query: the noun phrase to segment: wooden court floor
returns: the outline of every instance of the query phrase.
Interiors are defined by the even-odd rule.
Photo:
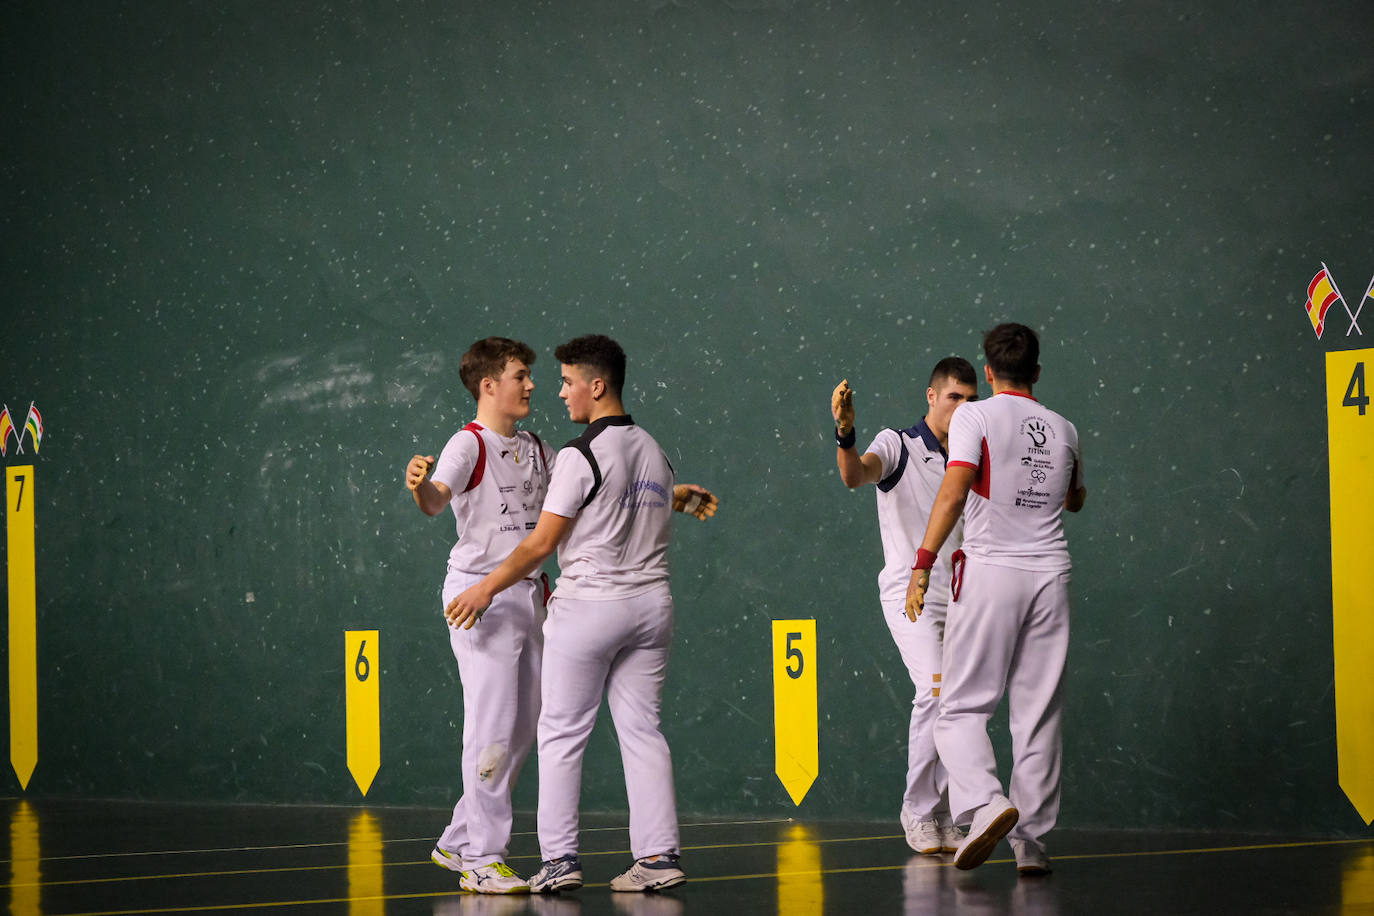
[[[613,894],[607,881],[630,863],[623,815],[584,816],[582,859],[588,886],[564,895],[504,898],[459,893],[456,876],[429,863],[429,851],[450,812],[440,809],[209,805],[4,799],[2,812],[9,825],[7,902],[14,914],[249,913],[420,914],[451,916],[593,916],[604,913],[628,916],[884,914],[1374,914],[1374,839],[1284,838],[1207,834],[1059,831],[1052,835],[1053,875],[1019,879],[1005,842],[979,870],[959,872],[943,857],[916,856],[907,849],[895,822],[683,819],[682,846],[688,884],[658,895]],[[519,814],[509,862],[522,875],[538,867],[533,814]]]

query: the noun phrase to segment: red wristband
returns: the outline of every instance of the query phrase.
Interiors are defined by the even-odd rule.
[[[922,547],[918,549],[916,556],[915,563],[912,568],[914,570],[928,570],[932,569],[937,559],[937,554]]]

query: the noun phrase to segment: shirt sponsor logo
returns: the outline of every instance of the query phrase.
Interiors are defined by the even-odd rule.
[[[665,506],[667,502],[667,492],[663,486],[655,481],[642,479],[637,480],[623,491],[618,498],[619,505],[623,508],[659,508]]]

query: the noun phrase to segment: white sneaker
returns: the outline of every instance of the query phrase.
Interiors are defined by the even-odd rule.
[[[976,812],[967,836],[957,850],[954,860],[955,867],[965,871],[983,864],[996,846],[1016,824],[1019,819],[1019,812],[1006,797],[999,795]]]
[[[461,873],[463,870],[463,861],[461,857],[436,846],[431,853],[431,859],[435,864],[448,870]]]
[[[1017,864],[1018,873],[1023,876],[1035,877],[1051,874],[1050,860],[1042,844],[1029,840],[1013,839],[1009,841],[1013,850]]]
[[[684,883],[686,879],[685,874],[678,865],[679,857],[671,853],[657,856],[643,858],[637,861],[626,871],[612,880],[609,885],[613,891],[628,892],[640,892],[670,888]]]
[[[488,864],[465,869],[460,880],[460,887],[464,890],[472,891],[481,894],[506,894],[529,893],[530,889],[528,882],[518,876],[503,861],[494,860]]]
[[[951,822],[945,818],[941,818],[938,827],[941,844],[941,850],[946,853],[952,853],[956,852],[966,836]]]
[[[904,830],[907,843],[917,853],[928,855],[941,853],[944,849],[938,821],[934,818],[920,819],[903,807],[900,816],[900,821]]]
[[[529,880],[530,890],[535,893],[556,893],[563,890],[576,890],[583,886],[583,874],[578,855],[568,855],[543,862],[540,869]]]

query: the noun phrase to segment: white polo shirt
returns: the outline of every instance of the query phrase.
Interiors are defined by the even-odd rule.
[[[431,479],[448,487],[452,494],[450,505],[455,517],[458,540],[449,555],[449,569],[484,575],[497,567],[536,525],[548,484],[553,454],[534,433],[521,430],[509,439],[473,422],[453,435],[445,446],[434,467]],[[478,435],[484,444],[481,477],[472,490],[465,490],[479,461]]]
[[[904,601],[917,549],[921,546],[935,497],[944,476],[946,456],[936,436],[923,419],[917,425],[905,430],[885,429],[879,432],[866,450],[880,460],[882,479],[877,483],[876,496],[880,533],[884,554],[884,565],[878,577],[881,601],[885,604]],[[939,561],[932,570],[927,600],[940,604],[948,604],[950,577],[950,557],[960,546],[963,525],[960,519],[939,553]]]
[[[637,595],[669,580],[667,553],[675,476],[672,466],[656,441],[627,415],[600,418],[558,452],[543,510],[574,520],[558,549],[560,572],[554,596],[591,600],[617,599]]]
[[[1004,391],[989,399],[960,405],[953,414],[949,438],[949,465],[973,468],[976,474],[965,509],[964,552],[989,562],[1028,570],[1065,570],[1072,567],[1062,522],[1064,500],[1071,486],[1083,485],[1083,467],[1078,435],[1074,424],[1029,396]]]

